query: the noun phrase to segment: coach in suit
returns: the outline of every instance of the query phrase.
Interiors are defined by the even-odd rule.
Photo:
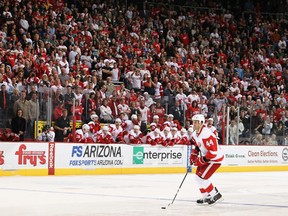
[[[19,135],[20,141],[24,141],[24,136],[26,129],[26,119],[22,117],[23,115],[23,111],[20,109],[18,109],[16,117],[13,118],[11,122],[11,128],[12,132]]]
[[[171,107],[170,111],[168,112],[171,114],[173,114],[174,118],[174,120],[178,120],[178,121],[181,125],[182,127],[184,124],[184,111],[182,107],[180,106],[179,101],[175,101],[175,105]]]

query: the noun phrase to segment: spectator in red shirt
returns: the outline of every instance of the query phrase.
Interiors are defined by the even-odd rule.
[[[198,105],[197,101],[193,101],[192,104],[187,106],[186,115],[186,119],[190,119],[190,121],[195,114],[199,114],[200,113],[200,109]]]
[[[59,102],[56,106],[53,111],[53,120],[56,120],[62,116],[62,113],[65,108],[64,109],[64,104],[63,102]]]

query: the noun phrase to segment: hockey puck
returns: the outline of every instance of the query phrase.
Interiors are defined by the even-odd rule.
[[[166,209],[166,207],[161,207],[161,209]]]

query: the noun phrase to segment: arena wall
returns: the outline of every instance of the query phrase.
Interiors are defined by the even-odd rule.
[[[0,146],[0,176],[15,175],[25,175],[30,176],[37,175],[79,175],[102,174],[150,174],[173,173],[185,173],[189,164],[190,146],[181,145],[170,147],[144,145],[108,144],[91,144],[69,143],[35,143],[31,142],[15,143],[6,143],[2,142]],[[236,172],[279,171],[288,171],[288,147],[282,146],[221,146],[225,157],[223,164],[218,172]],[[196,170],[192,166],[192,172]]]

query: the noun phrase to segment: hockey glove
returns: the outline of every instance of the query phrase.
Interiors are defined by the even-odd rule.
[[[192,162],[197,159],[199,152],[199,147],[196,147],[196,148],[192,150],[190,157],[190,163],[191,165],[195,162]]]
[[[196,166],[201,166],[206,165],[209,160],[204,157],[199,157],[197,158],[193,161],[193,164]]]

